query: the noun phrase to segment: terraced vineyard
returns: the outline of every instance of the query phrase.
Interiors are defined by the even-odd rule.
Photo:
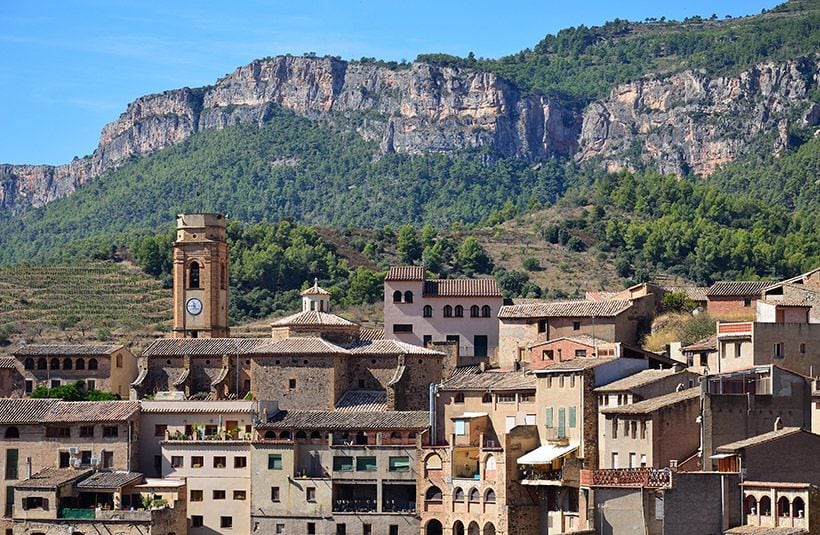
[[[131,264],[97,262],[74,265],[29,266],[23,265],[0,267],[0,329],[10,331],[13,339],[19,338],[34,341],[62,338],[72,340],[125,336],[129,339],[151,336],[170,329],[172,314],[171,290],[161,288],[160,282],[148,276]]]

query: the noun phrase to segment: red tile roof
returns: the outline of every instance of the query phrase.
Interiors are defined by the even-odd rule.
[[[425,274],[425,269],[421,266],[391,266],[385,278],[386,281],[420,281],[424,280]]]
[[[707,291],[707,297],[713,297],[717,296],[726,297],[737,297],[756,296],[760,294],[763,289],[771,286],[777,281],[767,280],[761,281],[723,281],[715,282]]]
[[[498,315],[499,319],[515,319],[561,317],[614,317],[629,309],[632,305],[632,300],[585,301],[572,301],[546,302],[502,306]]]
[[[20,356],[60,356],[67,355],[71,356],[80,355],[109,355],[125,346],[114,344],[26,344],[20,346],[13,354]]]
[[[475,278],[473,279],[448,279],[426,280],[424,283],[423,296],[444,297],[503,297],[494,278]]]

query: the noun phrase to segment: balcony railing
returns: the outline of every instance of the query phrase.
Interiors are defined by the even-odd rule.
[[[413,501],[397,501],[389,500],[382,504],[382,512],[399,513],[411,513],[415,512],[416,508],[416,503]]]
[[[338,500],[333,503],[333,512],[347,513],[368,512],[377,512],[377,504],[375,500],[371,499],[356,499],[352,500]]]
[[[669,488],[671,481],[671,471],[667,469],[641,468],[628,468],[622,469],[581,470],[581,486],[588,486],[642,488]]]
[[[95,509],[83,508],[60,508],[58,511],[58,518],[69,519],[95,519],[96,517]]]
[[[522,479],[530,481],[553,481],[558,482],[563,479],[563,469],[551,470],[545,470],[536,468],[528,468],[522,469]]]

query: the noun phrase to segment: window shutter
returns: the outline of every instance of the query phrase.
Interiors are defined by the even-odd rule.
[[[570,408],[569,406],[569,427],[571,428],[575,428],[576,426],[576,408],[575,406],[571,406]]]
[[[552,407],[548,407],[547,409],[546,407],[546,427],[548,428],[552,428],[553,426],[553,409]]]

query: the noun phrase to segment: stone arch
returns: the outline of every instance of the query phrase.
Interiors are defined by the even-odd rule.
[[[19,439],[20,437],[19,429],[14,426],[12,426],[7,428],[4,434],[4,438],[9,439]]]
[[[777,513],[778,517],[790,516],[791,506],[789,499],[785,496],[781,496],[777,502]]]
[[[471,521],[468,527],[467,534],[468,535],[480,535],[480,528],[477,522],[475,521]]]
[[[50,369],[55,370],[59,370],[60,368],[60,359],[58,358],[52,358],[50,362]]]
[[[494,524],[491,522],[487,522],[484,526],[483,530],[482,535],[495,535],[496,531]]]
[[[71,370],[73,367],[73,362],[71,358],[67,357],[63,359],[63,363],[62,365],[64,370]]]
[[[472,487],[474,488],[471,488],[468,494],[468,501],[472,503],[476,503],[480,502],[480,492],[477,487]]]
[[[196,261],[192,261],[189,266],[188,272],[188,288],[200,288],[200,264]]]
[[[25,359],[24,364],[24,368],[27,370],[33,370],[35,366],[34,359],[30,357],[29,357]]]
[[[306,431],[299,430],[301,431],[297,431],[295,435],[295,439],[299,440],[303,440],[307,439],[307,434],[304,432]]]
[[[464,490],[460,487],[456,487],[453,492],[453,501],[456,502],[463,502],[465,499],[465,495]]]
[[[85,360],[82,358],[78,358],[76,361],[75,369],[78,370],[85,370]]]
[[[459,318],[463,317],[464,313],[464,309],[462,305],[456,305],[454,308],[454,316]]]
[[[746,515],[757,515],[757,500],[755,496],[750,494],[751,495],[747,495],[744,501],[744,510]]]
[[[48,368],[48,363],[46,359],[42,357],[38,359],[37,364],[37,369],[40,370],[44,370]]]
[[[282,431],[279,436],[279,439],[284,440],[290,440],[291,438],[291,434],[289,431],[285,430],[286,431]]]
[[[440,521],[436,519],[432,519],[428,521],[425,527],[425,535],[443,535],[443,527]]]
[[[452,533],[454,535],[465,535],[465,531],[464,524],[459,520],[458,520],[453,524]]]
[[[792,502],[792,518],[803,518],[805,515],[805,503],[803,499],[799,496],[794,498]]]
[[[496,503],[496,494],[493,488],[488,488],[485,493],[484,495],[484,499],[485,503]]]
[[[94,358],[90,358],[88,362],[88,370],[97,370],[98,368],[98,363],[96,359]]]
[[[485,473],[490,472],[495,472],[497,468],[497,463],[496,459],[494,455],[490,453],[485,458],[484,464],[485,466]]]
[[[425,493],[425,500],[430,501],[442,501],[442,492],[440,488],[434,485],[429,487]]]
[[[771,498],[768,496],[762,496],[759,501],[759,514],[762,516],[771,516]]]
[[[426,457],[424,461],[425,465],[425,476],[429,478],[429,471],[438,471],[442,470],[443,464],[441,457],[436,453],[432,453]]]

